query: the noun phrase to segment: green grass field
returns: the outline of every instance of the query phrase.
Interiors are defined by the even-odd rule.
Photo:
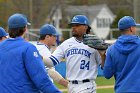
[[[97,86],[107,86],[114,85],[114,78],[108,79],[103,78],[105,77],[97,77],[96,82]],[[114,88],[100,88],[102,89],[97,89],[97,93],[114,93]]]
[[[103,78],[105,77],[97,77],[96,82],[97,86],[107,86],[114,85],[114,78],[108,79],[110,80]],[[114,93],[114,88],[99,88],[98,90],[97,88],[97,93]],[[56,83],[55,84],[60,90],[63,89],[67,89],[62,86]],[[69,93],[66,91],[62,92],[65,93]]]
[[[108,79],[103,78],[105,77],[97,77],[96,82],[97,86],[112,85],[114,85],[114,78]]]
[[[97,89],[97,93],[114,93],[114,89],[113,88],[110,88],[106,89]],[[67,93],[66,91],[65,93]]]

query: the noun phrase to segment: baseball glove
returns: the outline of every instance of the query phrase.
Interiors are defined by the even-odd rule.
[[[83,37],[83,43],[87,45],[92,48],[99,50],[106,50],[108,48],[109,44],[105,43],[104,40],[98,38],[97,36],[89,34],[85,34]]]

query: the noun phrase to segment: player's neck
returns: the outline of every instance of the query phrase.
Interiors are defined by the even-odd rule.
[[[81,37],[75,37],[77,40],[82,41],[83,41],[83,38]]]

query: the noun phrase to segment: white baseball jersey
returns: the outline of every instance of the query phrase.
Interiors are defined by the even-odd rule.
[[[51,53],[48,46],[42,43],[38,42],[37,41],[37,45],[36,43],[35,45],[41,56],[51,56]]]
[[[55,50],[50,58],[52,60],[54,65],[59,63],[60,61],[61,63],[61,59],[64,58],[66,59],[66,76],[68,80],[73,81],[71,80],[76,80],[80,81],[86,79],[95,80],[97,76],[98,63],[99,64],[101,63],[101,59],[100,55],[97,50],[94,49],[84,44],[82,43],[84,42],[79,41],[74,37],[71,38],[65,41],[60,45],[58,46],[56,50]]]
[[[51,53],[48,46],[42,43],[38,42],[37,41],[37,45],[36,43],[35,45],[41,56],[45,56],[50,57],[51,55]],[[50,76],[50,78],[53,83],[53,80]],[[47,71],[49,68],[46,67]]]

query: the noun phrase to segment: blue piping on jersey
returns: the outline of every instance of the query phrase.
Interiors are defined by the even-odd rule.
[[[52,57],[49,57],[52,61],[54,65],[55,67],[55,65],[60,63],[54,56],[50,56]]]

